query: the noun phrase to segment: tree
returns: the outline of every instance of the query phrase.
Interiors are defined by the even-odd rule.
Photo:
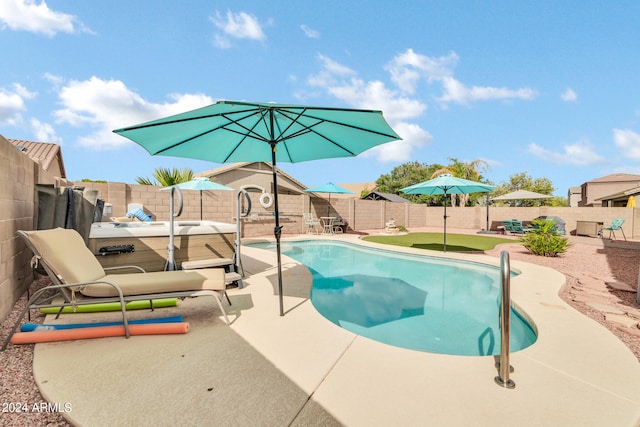
[[[430,178],[435,178],[444,174],[450,174],[453,176],[464,179],[481,182],[483,178],[482,179],[481,171],[488,169],[488,165],[486,161],[480,159],[468,162],[462,162],[456,158],[448,158],[452,162],[450,165],[435,171]],[[452,206],[456,206],[456,198],[459,202],[459,206],[466,206],[470,199],[471,194],[451,194],[451,202]]]
[[[429,179],[432,174],[437,170],[442,168],[442,165],[434,164],[430,165],[417,162],[408,162],[394,168],[390,174],[382,175],[375,181],[379,191],[394,194],[398,194],[400,189]],[[429,196],[419,195],[409,195],[401,194],[401,196],[415,203],[425,203],[429,200]]]
[[[158,185],[166,187],[189,181],[193,179],[193,172],[190,168],[176,169],[177,168],[171,169],[160,167],[155,169],[152,178],[136,177],[136,183],[143,185]]]
[[[495,190],[495,195],[497,196],[520,190],[525,190],[548,195],[552,195],[554,188],[552,182],[547,178],[532,178],[525,172],[521,172],[510,176],[508,181],[504,181],[497,186]],[[534,206],[547,206],[551,205],[562,206],[561,201],[552,199],[526,199],[522,200],[506,201],[504,204],[515,206],[529,207]]]

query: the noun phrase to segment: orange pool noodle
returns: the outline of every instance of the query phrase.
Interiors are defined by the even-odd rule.
[[[121,325],[116,325],[112,326],[105,326],[75,329],[26,332],[19,332],[13,335],[11,342],[13,344],[26,344],[72,340],[108,337],[125,336],[125,328]],[[133,324],[129,325],[130,335],[149,335],[172,334],[183,334],[188,332],[189,328],[189,323],[185,322],[174,322],[176,323],[150,324]]]

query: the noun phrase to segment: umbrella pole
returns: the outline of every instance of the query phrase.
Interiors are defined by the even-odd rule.
[[[444,237],[443,244],[443,252],[446,252],[446,234],[447,216],[446,212],[447,204],[447,193],[445,189],[444,196],[444,234],[443,239]]]
[[[274,196],[275,221],[274,234],[276,241],[277,260],[278,278],[278,288],[279,302],[280,316],[284,316],[283,303],[282,269],[281,264],[281,251],[280,240],[282,228],[279,222],[279,215],[278,192],[277,182],[276,163],[276,142],[271,143],[272,153],[272,170],[273,174]]]
[[[202,222],[203,218],[203,199],[202,201],[203,192],[204,191],[200,190],[200,219]]]

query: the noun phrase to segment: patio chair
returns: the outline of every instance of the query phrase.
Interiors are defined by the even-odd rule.
[[[55,229],[17,232],[34,254],[32,265],[40,264],[44,269],[51,280],[51,284],[35,292],[29,299],[24,309],[4,342],[1,351],[5,350],[11,338],[28,310],[49,307],[59,307],[58,317],[64,307],[98,303],[119,302],[126,336],[130,337],[125,304],[131,301],[150,300],[153,308],[153,298],[179,298],[203,296],[213,296],[228,325],[229,320],[222,304],[222,295],[226,296],[230,305],[231,303],[226,293],[225,272],[223,268],[211,268],[196,270],[186,270],[155,272],[145,272],[141,267],[133,266],[103,268],[93,253],[88,249],[79,233],[73,229]],[[104,270],[133,269],[139,271],[134,273],[109,274]]]
[[[611,224],[602,228],[603,231],[607,230],[610,231],[609,238],[610,240],[612,235],[615,240],[615,231],[621,231],[623,235],[625,241],[627,240],[623,230],[622,226],[625,221],[624,219],[620,218],[615,218],[611,223]]]
[[[521,220],[520,220],[515,219],[511,220],[511,225],[514,234],[521,234],[523,235],[528,232],[532,230],[532,228],[524,226],[523,225]]]
[[[314,217],[312,213],[303,213],[303,218],[305,222],[306,230],[306,234],[318,234],[316,227],[320,227],[321,224],[319,220],[315,218]]]
[[[343,233],[345,224],[344,220],[338,216],[332,215],[332,222],[333,232],[334,234],[339,233]]]
[[[503,224],[505,235],[508,234],[514,234],[515,232],[513,227],[512,220],[503,220]]]

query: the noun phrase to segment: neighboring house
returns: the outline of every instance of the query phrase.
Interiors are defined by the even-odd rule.
[[[339,186],[349,190],[355,194],[339,195],[335,195],[338,196],[351,197],[360,198],[363,193],[368,193],[377,190],[377,186],[375,182],[363,182],[359,183],[343,184],[338,184]]]
[[[636,199],[640,198],[640,187],[636,187],[614,194],[609,195],[595,200],[596,202],[600,202],[603,207],[626,207],[628,201],[630,196],[634,196]]]
[[[195,174],[200,177],[206,177],[218,183],[232,188],[236,190],[245,189],[251,190],[257,188],[269,193],[273,193],[273,184],[272,165],[268,162],[241,162],[227,165],[217,168]],[[307,187],[299,181],[280,169],[276,167],[278,178],[278,194],[302,194]]]
[[[568,191],[568,206],[571,207],[578,207],[579,203],[582,198],[582,194],[581,187],[570,187]]]
[[[19,150],[23,152],[33,160],[39,163],[42,168],[43,169],[53,176],[66,179],[66,174],[60,146],[58,144],[12,139],[6,139]]]
[[[581,185],[581,199],[578,203],[579,207],[592,206],[602,206],[602,200],[609,196],[619,194],[636,187],[640,187],[640,175],[626,174],[619,173],[609,175],[589,181]]]
[[[372,192],[361,199],[366,200],[381,200],[393,202],[411,203],[412,202],[395,194],[378,192]]]

